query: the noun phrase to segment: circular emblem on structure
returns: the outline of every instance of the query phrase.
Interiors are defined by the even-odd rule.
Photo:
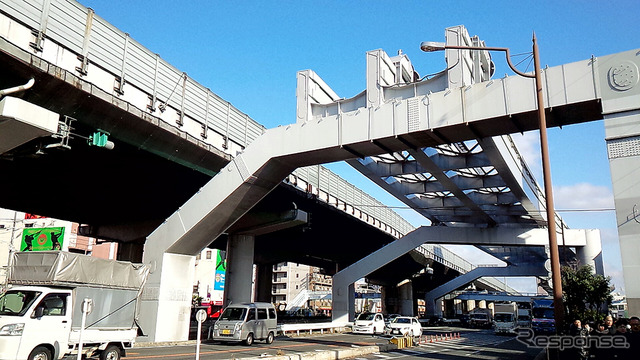
[[[637,65],[633,62],[629,61],[624,61],[616,66],[611,67],[609,71],[609,79],[610,85],[614,88],[618,90],[623,91],[630,89],[638,83],[639,77],[639,73]]]

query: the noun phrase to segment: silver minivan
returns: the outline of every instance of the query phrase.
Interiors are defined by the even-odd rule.
[[[272,343],[276,334],[277,328],[277,317],[275,309],[271,303],[261,302],[253,303],[241,303],[229,305],[223,312],[213,326],[211,339],[219,341],[232,342],[243,342],[247,345],[251,345],[254,340],[264,340],[268,344]]]

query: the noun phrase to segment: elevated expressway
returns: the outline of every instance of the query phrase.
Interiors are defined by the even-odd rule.
[[[32,3],[0,0],[0,169],[5,176],[0,177],[0,187],[7,190],[0,199],[2,207],[84,223],[83,234],[120,243],[119,259],[141,261],[147,235],[266,129],[256,122],[75,1],[47,1]],[[411,225],[368,195],[321,166],[299,167],[220,237],[210,239],[208,246],[226,249],[229,233],[250,233],[258,239],[253,260],[263,270],[280,261],[293,261],[321,267],[331,274],[413,230]],[[430,283],[436,284],[473,269],[471,264],[439,245],[426,245],[415,249],[367,277],[371,282],[394,285],[428,266],[436,269]],[[87,137],[99,130],[107,132],[115,147],[111,150],[87,145]],[[190,298],[191,283],[185,280],[171,296],[182,303]],[[477,288],[500,289],[505,286],[491,277],[476,281]],[[161,297],[151,283],[144,298],[153,300]],[[307,243],[325,246],[299,246],[302,239]],[[188,304],[175,314],[185,313]],[[345,242],[345,238],[365,240]]]
[[[36,84],[44,84],[46,97],[35,91],[22,92],[19,97],[55,112],[83,119],[81,130],[105,129],[128,145],[130,152],[148,161],[152,159],[133,150],[144,150],[202,173],[198,187],[186,186],[180,177],[170,177],[156,193],[173,185],[183,192],[184,204],[165,207],[177,209],[148,236],[141,229],[134,238],[146,238],[143,260],[155,268],[149,280],[141,320],[155,341],[179,339],[188,325],[181,319],[190,301],[189,268],[193,269],[193,255],[213,243],[226,242],[235,279],[248,279],[252,261],[241,255],[259,250],[259,237],[239,224],[267,198],[297,168],[345,159],[380,184],[383,178],[392,192],[440,226],[422,227],[381,248],[366,259],[340,270],[334,278],[334,320],[345,321],[350,313],[351,278],[372,272],[367,266],[374,258],[378,268],[425,242],[478,244],[516,268],[523,258],[535,259],[537,275],[543,274],[538,249],[520,251],[515,247],[533,243],[539,246],[545,220],[538,215],[538,197],[526,194],[528,185],[519,184],[522,171],[509,168],[522,160],[503,158],[510,171],[501,173],[500,158],[488,155],[491,166],[476,166],[483,156],[467,156],[478,145],[490,155],[501,144],[492,137],[537,129],[533,80],[517,77],[489,80],[488,57],[461,51],[448,54],[448,60],[461,56],[448,71],[432,79],[416,82],[412,66],[402,59],[391,60],[382,52],[368,52],[366,91],[352,99],[340,99],[312,72],[301,72],[298,83],[298,123],[269,130],[260,129],[251,143],[248,125],[232,136],[230,124],[252,123],[246,116],[225,123],[230,113],[214,116],[211,99],[216,97],[145,49],[121,33],[106,42],[125,55],[116,58],[97,45],[104,45],[105,39],[95,35],[111,27],[78,3],[69,1],[45,1],[41,8],[34,6],[4,18],[2,53],[2,63],[7,65],[6,87],[26,82],[28,75],[36,74]],[[636,50],[544,70],[544,91],[549,127],[602,119],[638,110],[637,94],[617,90],[609,70],[623,62],[637,64]],[[439,155],[453,148],[471,162],[457,168],[440,162]],[[397,162],[414,168],[406,173],[382,172],[378,164]],[[146,62],[155,70],[137,84],[132,68]],[[228,292],[231,299],[247,300],[247,288],[234,285]],[[46,21],[55,11],[71,12],[69,23]],[[564,233],[586,244],[588,235],[584,231],[564,229]],[[460,32],[446,41],[477,41]],[[51,95],[60,91],[72,101],[65,105]],[[197,92],[203,106],[193,106],[187,101]],[[397,185],[391,180],[405,176],[414,182]],[[470,180],[454,169],[474,169]],[[19,7],[21,3],[5,0],[2,9]],[[149,179],[144,179],[138,190],[145,193]],[[128,170],[144,165],[144,161],[133,161]],[[213,143],[219,144],[231,154],[213,148]],[[180,147],[170,144],[181,136]],[[373,239],[360,232],[370,246]],[[136,217],[131,214],[112,223]],[[354,246],[344,241],[334,246]],[[26,13],[30,18],[13,21]],[[90,155],[82,163],[92,165]],[[164,330],[156,325],[161,317]],[[168,76],[162,84],[156,79]],[[56,206],[47,209],[53,214]]]

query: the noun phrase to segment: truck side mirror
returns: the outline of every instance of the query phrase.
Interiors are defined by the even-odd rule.
[[[43,316],[44,312],[44,307],[40,306],[38,306],[35,310],[33,317],[36,318],[41,318]]]

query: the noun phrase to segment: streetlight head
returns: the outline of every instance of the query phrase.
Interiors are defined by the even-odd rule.
[[[445,43],[443,42],[438,42],[424,41],[426,42],[422,42],[420,47],[422,51],[427,52],[431,52],[445,50]]]

